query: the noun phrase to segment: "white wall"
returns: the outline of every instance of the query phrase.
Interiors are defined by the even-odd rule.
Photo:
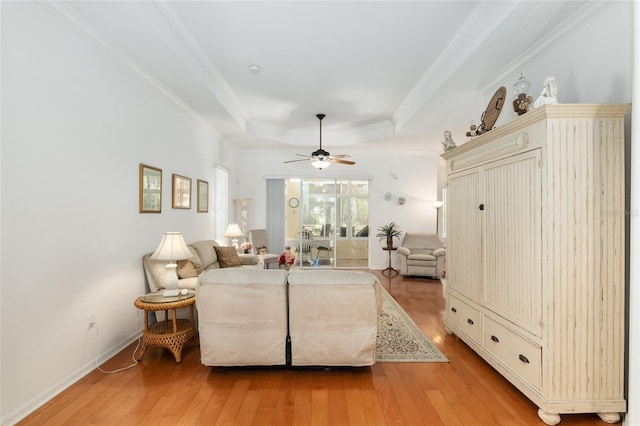
[[[2,3],[2,131],[1,162],[2,202],[1,337],[1,424],[10,424],[92,369],[97,354],[103,361],[140,334],[141,320],[132,301],[146,289],[140,256],[155,249],[164,231],[182,231],[187,241],[213,237],[213,205],[207,214],[196,214],[194,201],[191,211],[171,209],[171,173],[177,173],[191,178],[208,180],[213,188],[213,165],[219,158],[220,146],[214,132],[125,69],[37,3]],[[139,165],[143,162],[163,169],[163,205],[161,214],[138,214]],[[99,343],[95,329],[87,331],[87,315],[94,312],[99,328]],[[232,165],[234,155],[225,160]]]
[[[307,162],[290,163],[285,165],[283,161],[296,158],[294,151],[243,151],[239,164],[239,176],[236,189],[239,196],[253,199],[249,206],[250,228],[263,228],[266,223],[266,210],[265,177],[363,177],[371,177],[370,198],[370,224],[369,265],[371,269],[384,269],[387,265],[389,255],[381,249],[382,245],[375,236],[375,229],[394,220],[403,231],[424,232],[435,232],[436,224],[436,210],[432,207],[437,198],[437,180],[439,155],[413,152],[384,153],[372,151],[353,151],[343,145],[339,152],[351,154],[351,160],[356,161],[356,165],[352,166],[334,164],[321,171],[316,170]],[[387,191],[393,194],[393,201],[384,201],[384,195]],[[397,201],[400,196],[406,198],[406,205],[400,206]],[[295,152],[307,152],[299,149]]]
[[[600,15],[563,39],[539,57],[531,56],[530,61],[523,69],[518,69],[511,78],[496,83],[495,87],[505,85],[508,91],[507,99],[513,99],[513,84],[517,81],[520,71],[524,71],[527,78],[531,82],[530,93],[534,100],[540,95],[546,76],[554,76],[558,82],[559,88],[558,99],[560,103],[622,103],[631,102],[632,46],[630,35],[633,27],[632,2],[608,2],[612,5]],[[518,117],[512,110],[511,102],[506,103],[496,126],[501,125]]]

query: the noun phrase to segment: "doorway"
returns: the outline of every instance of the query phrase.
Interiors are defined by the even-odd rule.
[[[296,264],[305,268],[368,268],[368,258],[369,179],[343,179],[294,178],[285,180],[285,213],[286,244],[296,255]]]

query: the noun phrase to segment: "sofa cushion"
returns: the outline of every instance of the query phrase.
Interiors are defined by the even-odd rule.
[[[367,366],[375,363],[376,342],[380,285],[376,277],[368,272],[350,271],[291,271],[289,275],[289,325],[291,345],[291,364],[295,366],[310,366],[314,365],[333,366]]]
[[[213,264],[217,262],[217,255],[213,247],[219,245],[213,240],[202,240],[189,244],[190,248],[193,248],[197,254],[203,269],[207,269]]]
[[[189,278],[179,279],[178,282],[178,288],[181,289],[190,289],[195,290],[198,281],[198,277],[191,277]]]
[[[381,292],[379,282],[375,275],[371,274],[370,272],[358,271],[332,270],[320,270],[298,271],[293,270],[289,272],[288,279],[289,285],[337,285],[335,286],[344,285],[348,286],[357,285],[375,285],[377,312],[381,312]]]
[[[220,268],[237,267],[242,266],[242,261],[238,255],[237,250],[233,247],[217,246],[213,246],[215,252],[217,256],[217,260],[219,264]]]
[[[258,255],[253,254],[249,253],[247,254],[243,253],[238,255],[242,265],[245,266],[255,266],[259,264],[260,260],[258,256]]]
[[[412,266],[425,267],[430,267],[432,268],[436,266],[436,260],[417,260],[407,259],[407,266],[412,267]]]
[[[196,291],[196,299],[200,345],[200,363],[209,366],[223,366],[282,365],[286,364],[287,304],[286,272],[282,270],[264,270],[244,268],[209,269],[200,276]]]
[[[177,271],[178,277],[182,279],[187,278],[198,277],[202,273],[203,269],[199,261],[188,259],[185,260],[181,260],[177,262]]]
[[[290,271],[288,281],[290,285],[310,285],[321,284],[326,285],[337,284],[368,284],[372,285],[378,282],[377,278],[372,274],[367,272],[359,271],[329,270],[314,270],[310,271]]]
[[[413,254],[413,253],[407,256],[408,261],[409,260],[426,261],[435,261],[436,259],[433,255],[429,254]]]
[[[199,276],[199,286],[214,285],[232,285],[236,284],[249,285],[284,285],[287,281],[287,273],[283,270],[270,270],[266,271],[261,269],[247,268],[235,268],[231,269],[218,269],[208,270]]]

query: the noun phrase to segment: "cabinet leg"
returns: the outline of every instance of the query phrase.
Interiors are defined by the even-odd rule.
[[[607,423],[611,424],[616,423],[620,421],[620,414],[615,412],[607,412],[605,413],[597,413],[601,420]]]
[[[546,424],[551,426],[556,425],[561,421],[560,415],[556,413],[548,413],[544,411],[541,409],[538,410],[538,415],[541,420]]]

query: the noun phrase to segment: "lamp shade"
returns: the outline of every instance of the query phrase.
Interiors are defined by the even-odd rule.
[[[160,260],[167,260],[170,262],[165,266],[166,270],[164,282],[165,291],[164,296],[173,296],[177,295],[178,282],[177,267],[175,261],[190,258],[193,256],[186,244],[180,232],[166,232],[163,237],[160,243],[150,258]],[[174,292],[166,292],[169,290]]]
[[[190,258],[193,256],[186,244],[180,232],[166,232],[157,248],[151,256],[151,258],[159,260],[169,260],[170,262]]]
[[[233,223],[229,224],[227,229],[224,235],[227,238],[235,238],[243,236],[243,234],[238,224],[236,223]]]

